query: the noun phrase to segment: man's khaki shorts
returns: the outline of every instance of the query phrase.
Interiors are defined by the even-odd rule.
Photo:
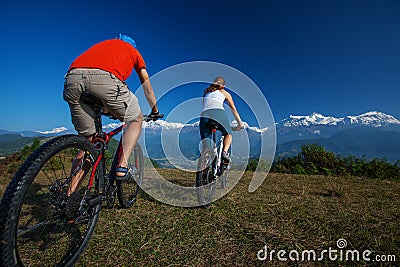
[[[64,90],[63,94],[64,100],[68,102],[70,109],[73,124],[78,133],[85,136],[90,136],[96,132],[94,120],[96,115],[92,107],[80,101],[81,94],[84,92],[92,94],[101,100],[106,108],[111,112],[113,116],[124,122],[133,122],[141,113],[140,107],[136,96],[131,92],[126,84],[122,82],[111,73],[98,69],[73,69],[67,73],[65,77]]]

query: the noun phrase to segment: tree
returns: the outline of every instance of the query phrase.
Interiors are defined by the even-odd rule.
[[[271,164],[266,160],[258,158],[253,158],[255,159],[250,159],[248,163],[247,162],[246,170],[251,171],[256,171],[258,165],[258,171],[268,171],[270,167]]]
[[[159,168],[159,165],[154,159],[150,158],[150,161],[154,168]]]
[[[400,160],[393,164],[386,161],[386,159],[374,159],[369,162],[364,155],[361,159],[350,156],[346,158],[334,155],[334,153],[327,151],[320,144],[307,144],[301,147],[301,151],[297,156],[286,158],[280,158],[272,164],[272,171],[283,173],[302,174],[316,174],[332,176],[350,176],[367,177],[381,179],[400,179]]]

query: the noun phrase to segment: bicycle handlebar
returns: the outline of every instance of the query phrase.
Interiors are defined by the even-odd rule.
[[[156,120],[164,117],[164,114],[158,114],[154,115],[151,114],[147,115],[143,115],[143,120],[147,122],[152,121],[150,120],[156,121]],[[109,118],[114,120],[118,120],[119,119],[115,117],[109,112],[103,112],[102,110],[101,115],[109,117]]]
[[[148,114],[150,115],[145,115],[143,116],[143,120],[147,122],[152,121],[150,120],[156,121],[156,120],[164,117],[164,114]]]

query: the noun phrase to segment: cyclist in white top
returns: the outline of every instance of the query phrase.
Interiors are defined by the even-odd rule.
[[[204,90],[203,99],[203,107],[200,119],[200,131],[201,139],[204,140],[211,137],[211,130],[208,126],[208,122],[213,122],[217,124],[224,137],[223,151],[222,156],[223,160],[228,161],[230,160],[228,152],[232,142],[232,130],[226,113],[223,105],[225,101],[226,101],[231,110],[233,115],[237,121],[238,125],[237,129],[239,130],[243,128],[243,123],[235,106],[231,95],[224,89],[225,85],[225,78],[219,76],[214,79],[214,83]],[[205,145],[204,141],[202,145]]]

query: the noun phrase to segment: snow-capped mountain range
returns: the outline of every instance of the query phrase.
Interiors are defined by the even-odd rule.
[[[295,128],[315,128],[329,126],[338,127],[341,129],[348,127],[366,126],[377,127],[382,127],[389,128],[393,130],[400,130],[400,120],[399,120],[393,116],[376,111],[372,111],[356,116],[348,116],[340,118],[329,116],[325,116],[315,112],[310,115],[291,115],[287,118],[280,121],[275,124],[278,135],[280,131],[292,130]],[[159,120],[154,122],[152,121],[143,123],[143,128],[155,130],[157,129],[172,130],[181,129],[184,127],[191,127],[198,128],[199,122],[188,124]],[[13,133],[20,134],[27,137],[49,135],[60,135],[70,133],[75,133],[74,129],[68,129],[65,127],[59,127],[54,129],[45,131],[27,131],[13,132],[5,130],[0,130],[0,134]],[[250,126],[244,121],[245,129],[259,133],[264,133],[268,131],[268,128],[262,128]],[[121,125],[121,123],[111,123],[103,126],[103,130],[111,130]],[[232,127],[236,126],[235,122],[232,122]]]
[[[296,116],[290,115],[290,117],[281,121],[277,123],[277,127],[296,127],[300,126],[323,125],[331,125],[335,126],[344,125],[362,125],[376,127],[395,125],[400,125],[400,121],[394,117],[390,115],[385,114],[381,112],[373,111],[356,116],[348,116],[341,118],[337,118],[329,116],[328,117],[314,112],[313,114],[306,116]]]
[[[331,136],[341,131],[358,127],[371,127],[384,130],[400,131],[400,121],[393,116],[376,111],[372,111],[356,116],[349,116],[338,118],[330,116],[326,116],[316,113],[306,116],[291,116],[277,123],[276,126],[278,144],[280,144],[295,140],[326,138]]]
[[[159,121],[152,122],[154,121],[148,122],[144,122],[143,127],[144,128],[149,129],[153,129],[153,130],[162,128],[163,129],[168,130],[172,130],[193,127],[193,128],[197,128],[199,127],[199,123],[198,121],[194,123],[190,124],[177,123],[158,120]],[[249,127],[248,123],[244,122],[244,128],[258,133],[263,133],[267,131],[269,127],[262,128],[250,126]],[[237,122],[232,120],[231,125],[233,128],[237,127]]]
[[[376,111],[372,111],[361,115],[338,118],[317,113],[303,116],[293,115],[266,128],[250,126],[245,122],[245,131],[234,132],[234,145],[237,151],[245,150],[245,146],[250,147],[250,157],[257,157],[261,150],[261,140],[267,140],[269,146],[274,145],[276,136],[277,156],[290,156],[297,153],[305,143],[316,142],[322,143],[327,150],[345,155],[351,155],[373,157],[383,157],[394,160],[400,159],[400,121],[393,116]],[[180,151],[189,158],[195,158],[199,153],[198,149],[200,140],[199,127],[199,122],[188,124],[158,120],[143,123],[143,129],[140,142],[145,141],[153,147],[148,148],[149,156],[156,159],[165,157],[160,139],[169,140],[179,139],[178,145],[170,145],[174,147],[179,146]],[[0,129],[0,136],[6,134],[16,134],[22,137],[53,136],[75,133],[75,130],[64,127],[60,127],[47,131],[32,131],[12,132]],[[121,123],[112,123],[103,126],[104,131],[109,131],[121,125]],[[235,127],[235,121],[231,125]]]

